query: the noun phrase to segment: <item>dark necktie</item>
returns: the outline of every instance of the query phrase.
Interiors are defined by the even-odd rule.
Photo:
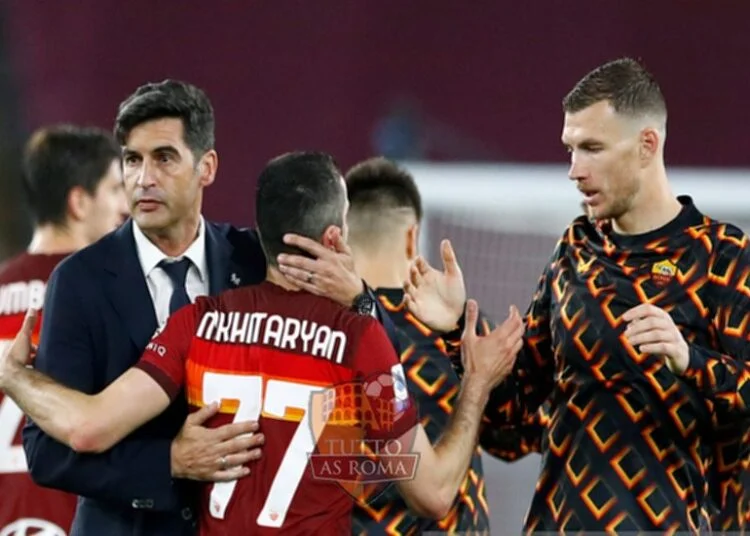
[[[169,276],[174,288],[170,299],[169,308],[170,315],[182,307],[191,303],[191,301],[186,291],[186,278],[191,262],[188,258],[184,258],[176,262],[168,262],[165,260],[161,261],[158,266]]]

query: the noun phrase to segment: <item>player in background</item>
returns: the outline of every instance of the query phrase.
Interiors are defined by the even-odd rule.
[[[567,228],[541,278],[526,317],[525,343],[511,376],[493,391],[485,416],[496,428],[512,427],[534,413],[543,401],[550,400],[551,418],[541,473],[525,524],[526,531],[701,531],[711,523],[719,530],[741,524],[741,460],[747,457],[748,445],[743,442],[750,412],[750,373],[747,365],[750,303],[750,248],[747,237],[737,227],[705,217],[688,197],[676,197],[670,190],[664,163],[667,108],[657,82],[640,64],[628,58],[604,64],[586,75],[563,100],[565,118],[562,139],[571,156],[570,179],[575,182],[589,208],[588,217],[579,217]],[[459,324],[464,295],[462,278],[454,265],[440,273],[418,259],[406,292],[410,309],[435,329],[449,330]]]
[[[460,382],[449,359],[442,338],[408,312],[403,301],[403,283],[409,276],[409,267],[418,254],[419,230],[423,213],[420,193],[410,172],[383,158],[373,158],[357,164],[346,173],[347,191],[350,205],[347,218],[350,245],[353,252],[357,271],[374,291],[396,326],[401,349],[400,359],[405,371],[408,390],[418,408],[420,420],[431,443],[436,444],[447,427],[457,399]],[[489,517],[480,449],[477,448],[455,499],[447,515],[438,521],[417,516],[393,486],[368,502],[355,507],[353,529],[356,534],[406,534],[412,531],[489,532]],[[491,331],[491,322],[480,313],[479,333],[485,335]]]
[[[314,477],[307,456],[322,449],[315,439],[338,425],[315,411],[314,396],[335,393],[338,410],[339,394],[355,382],[383,376],[394,379],[390,394],[372,405],[393,418],[387,426],[365,425],[368,436],[385,441],[397,452],[414,452],[420,457],[413,478],[396,482],[401,493],[417,513],[441,519],[451,506],[472,457],[483,408],[490,390],[509,372],[521,345],[522,323],[515,307],[502,325],[485,337],[476,336],[477,304],[470,300],[467,306],[467,328],[462,344],[465,371],[454,414],[440,442],[433,448],[416,419],[415,408],[402,386],[403,370],[382,326],[370,315],[359,315],[328,299],[297,290],[281,273],[275,260],[281,252],[294,252],[282,239],[289,232],[319,239],[325,247],[332,247],[346,236],[346,186],[333,160],[323,153],[291,153],[272,160],[259,178],[256,206],[258,229],[269,263],[266,282],[233,290],[214,298],[202,298],[171,316],[165,329],[151,341],[141,361],[98,395],[87,395],[67,388],[26,366],[31,354],[29,335],[35,318],[31,312],[15,342],[0,361],[0,386],[49,434],[80,452],[101,452],[161,412],[184,390],[193,409],[220,401],[222,411],[210,424],[215,427],[231,419],[257,419],[266,441],[263,457],[254,464],[252,477],[204,487],[200,523],[202,535],[237,534],[306,533],[319,529],[329,534],[350,533],[353,499],[340,484]],[[363,414],[355,419],[367,421],[364,405],[356,408]]]
[[[0,266],[0,349],[10,344],[21,326],[27,309],[42,309],[47,280],[53,269],[65,256],[92,243],[121,224],[127,212],[127,208],[123,190],[119,148],[109,134],[97,129],[62,125],[40,129],[34,133],[27,144],[23,157],[24,187],[35,223],[33,238],[27,250]],[[21,444],[22,412],[12,400],[0,394],[0,488],[2,492],[0,503],[0,533],[13,522],[26,518],[34,518],[53,523],[67,532],[70,527],[76,503],[76,496],[36,486],[27,471],[26,459]],[[38,339],[39,322],[32,335],[33,341]]]

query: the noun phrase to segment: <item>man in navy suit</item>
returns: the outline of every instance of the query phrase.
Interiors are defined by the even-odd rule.
[[[100,391],[136,362],[154,333],[163,327],[170,314],[200,295],[215,294],[232,287],[257,283],[265,278],[265,259],[256,233],[205,221],[201,215],[203,189],[214,182],[219,159],[214,148],[214,118],[210,101],[200,89],[182,82],[168,81],[142,86],[120,105],[114,132],[123,148],[123,177],[133,219],[114,232],[60,264],[49,281],[36,368],[60,382],[89,394]],[[186,417],[187,409],[182,396],[168,410],[107,452],[84,456],[55,441],[30,422],[24,431],[24,445],[32,477],[37,483],[80,495],[72,535],[191,535],[195,529],[192,480],[213,481],[231,480],[249,474],[248,463],[259,456],[263,439],[255,423],[239,422],[211,430],[200,425],[213,414],[208,408]],[[373,297],[354,272],[350,252],[343,246],[335,250],[311,251],[319,257],[306,260],[303,278],[307,287],[368,314],[375,314]],[[288,261],[300,267],[301,250]],[[303,237],[291,237],[303,249],[307,243]],[[392,324],[385,327],[392,334]]]

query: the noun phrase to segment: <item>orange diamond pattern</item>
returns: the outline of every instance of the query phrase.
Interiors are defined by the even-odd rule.
[[[683,211],[666,227],[641,236],[619,236],[606,221],[595,225],[582,216],[567,228],[538,284],[526,317],[525,345],[511,379],[494,390],[484,416],[489,420],[481,437],[483,448],[508,460],[526,454],[529,448],[544,450],[540,475],[524,527],[524,531],[694,532],[711,524],[718,530],[750,529],[750,422],[750,369],[745,360],[750,358],[750,246],[747,238],[738,228],[715,221],[701,214],[689,198],[682,197]],[[691,347],[691,366],[681,379],[668,370],[663,356],[644,353],[626,342],[623,313],[640,303],[650,303],[668,312]],[[446,347],[453,352],[459,343],[453,335]],[[660,263],[655,278],[653,267]]]
[[[459,380],[448,355],[446,341],[439,337],[406,310],[402,302],[403,292],[395,289],[379,289],[375,292],[396,326],[402,351],[401,360],[407,375],[407,386],[419,409],[420,419],[431,442],[435,443],[446,427],[455,403],[459,385]],[[355,507],[353,522],[353,534],[411,535],[424,532],[447,533],[465,532],[480,533],[489,533],[489,510],[486,495],[481,457],[481,451],[477,449],[452,508],[442,520],[434,521],[417,518],[408,508],[393,485],[376,497],[370,499],[369,504]],[[488,333],[494,324],[482,314],[479,323],[481,333]]]

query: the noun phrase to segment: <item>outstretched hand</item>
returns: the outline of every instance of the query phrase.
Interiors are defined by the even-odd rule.
[[[412,313],[424,323],[434,330],[442,332],[449,332],[456,328],[462,313],[466,299],[466,292],[462,272],[451,244],[449,240],[442,240],[441,245],[441,255],[443,266],[443,271],[439,271],[433,267],[421,256],[415,260],[410,270],[410,280],[404,283],[405,299],[406,305]]]
[[[488,390],[504,380],[511,372],[518,354],[523,344],[524,325],[516,306],[510,306],[509,314],[505,321],[486,336],[480,336],[475,333],[478,319],[478,303],[474,300],[468,300],[466,308],[466,321],[462,337],[461,350],[462,362],[464,369],[464,381],[477,381],[485,385]]]

